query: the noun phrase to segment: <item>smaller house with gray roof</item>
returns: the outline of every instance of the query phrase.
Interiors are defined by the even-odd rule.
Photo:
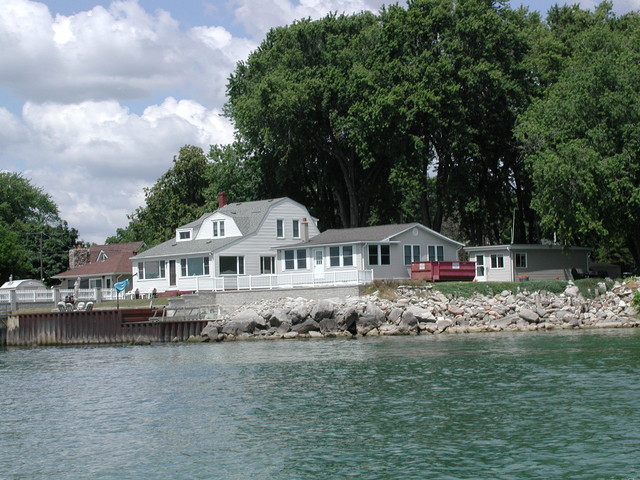
[[[276,252],[274,247],[299,243],[319,233],[315,218],[311,217],[306,207],[287,197],[265,200],[228,204],[226,194],[222,193],[218,196],[219,208],[214,212],[205,214],[197,220],[176,229],[175,237],[132,258],[133,263],[134,285],[141,293],[173,291],[210,291],[242,288],[256,277],[267,277],[276,275]]]
[[[356,228],[327,230],[311,238],[307,241],[288,246],[281,246],[276,249],[278,253],[278,273],[303,272],[311,272],[317,277],[348,270],[371,271],[375,279],[410,278],[411,263],[423,261],[458,261],[458,252],[464,245],[418,223],[406,223]],[[307,256],[311,262],[306,261]]]

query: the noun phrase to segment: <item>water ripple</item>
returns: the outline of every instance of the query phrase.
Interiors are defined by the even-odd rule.
[[[512,334],[454,335],[346,340],[252,342],[134,347],[12,349],[0,351],[1,418],[0,429],[0,477],[10,480],[152,478],[195,479],[426,479],[549,479],[640,479],[640,420],[636,411],[640,396],[640,336],[633,330]]]

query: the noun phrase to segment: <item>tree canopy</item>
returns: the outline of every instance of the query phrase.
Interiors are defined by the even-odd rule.
[[[66,270],[68,266],[68,250],[78,244],[78,232],[59,217],[58,208],[49,195],[40,188],[32,185],[30,181],[20,174],[9,172],[0,172],[0,283],[7,281],[11,275],[15,278],[37,278],[49,282],[51,276]]]
[[[131,215],[129,227],[119,230],[113,241],[144,240],[149,246],[173,235],[173,229],[216,207],[218,191],[228,191],[232,202],[287,195],[306,205],[324,228],[416,221],[470,244],[521,242],[534,243],[555,236],[561,243],[598,247],[599,260],[622,259],[629,251],[637,263],[640,259],[638,128],[640,19],[635,12],[617,17],[605,1],[591,11],[574,6],[552,6],[544,20],[538,12],[509,8],[504,2],[491,0],[409,0],[406,6],[393,5],[376,14],[330,15],[319,20],[304,19],[272,30],[246,61],[239,62],[228,83],[225,113],[237,127],[234,145],[212,146],[207,156],[197,147],[183,146],[173,168],[146,191],[147,203]]]
[[[533,103],[518,127],[518,133],[526,149],[528,166],[534,182],[533,206],[538,212],[543,229],[555,232],[567,243],[596,244],[606,250],[624,243],[636,262],[640,263],[640,91],[640,21],[636,18],[610,19],[592,26],[579,34],[571,57],[555,83],[545,92],[545,96]]]

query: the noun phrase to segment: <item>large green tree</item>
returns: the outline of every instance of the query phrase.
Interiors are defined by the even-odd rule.
[[[129,216],[129,225],[123,229],[118,229],[116,235],[107,239],[107,243],[111,243],[135,241],[144,241],[147,246],[153,246],[173,236],[176,227],[194,220],[202,214],[206,201],[205,193],[207,186],[207,177],[208,159],[200,147],[185,145],[180,150],[178,156],[173,158],[173,166],[159,178],[153,186],[145,189],[145,205],[138,208]]]
[[[543,229],[550,234],[555,233],[563,243],[616,248],[622,243],[626,244],[637,264],[640,260],[640,20],[633,14],[618,18],[609,14],[583,31],[572,41],[572,51],[556,82],[549,87],[544,98],[535,102],[523,117],[518,129],[520,139],[523,143],[534,184],[533,206],[538,211]]]
[[[303,20],[270,31],[258,49],[251,54],[247,61],[240,63],[229,81],[226,112],[233,120],[242,140],[262,167],[262,188],[270,196],[288,195],[308,205],[324,227],[337,226],[352,227],[367,224],[372,203],[383,193],[394,155],[392,112],[385,112],[385,103],[380,101],[380,86],[372,74],[372,64],[378,60],[371,53],[379,39],[380,25],[375,15],[363,13],[355,16],[329,16],[317,21]]]
[[[49,195],[40,188],[32,185],[30,181],[19,173],[0,172],[0,281],[6,281],[11,275],[15,278],[42,278],[48,283],[52,275],[62,272],[68,268],[68,249],[78,245],[78,232],[59,217],[58,208]]]
[[[384,37],[382,59],[397,101],[399,139],[407,146],[401,163],[397,164],[393,179],[399,178],[398,188],[414,197],[418,191],[422,222],[440,231],[444,218],[457,218],[467,239],[474,243],[502,240],[509,228],[515,203],[512,198],[522,193],[522,169],[516,168],[518,155],[512,131],[518,113],[526,108],[531,94],[530,77],[525,60],[529,47],[527,33],[531,21],[524,10],[514,11],[492,0],[412,0],[406,7],[394,6],[383,12]],[[527,205],[525,200],[520,207],[525,210]]]
[[[227,192],[230,201],[246,201],[256,199],[258,194],[258,173],[261,167],[253,164],[251,157],[247,155],[241,144],[237,143],[231,145],[221,146],[212,146],[208,155],[199,147],[188,145],[183,146],[173,161],[173,166],[158,179],[155,184],[145,190],[145,204],[128,216],[129,222],[126,227],[117,229],[116,234],[106,239],[106,243],[116,243],[138,241],[144,241],[148,248],[172,237],[177,227],[195,220],[204,213],[217,209],[217,194],[222,191]]]

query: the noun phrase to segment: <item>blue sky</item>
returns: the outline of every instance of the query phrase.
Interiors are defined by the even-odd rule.
[[[232,142],[234,128],[221,114],[227,78],[237,64],[259,45],[269,29],[304,17],[319,18],[330,12],[352,13],[364,10],[378,11],[385,2],[380,0],[46,0],[1,0],[0,17],[0,130],[0,170],[19,172],[52,196],[65,220],[79,231],[82,240],[99,243],[127,224],[127,215],[144,203],[144,190],[169,169],[180,147],[186,144],[200,145],[207,151],[209,145]],[[621,13],[640,7],[640,0],[615,0],[614,11]],[[534,0],[524,5],[544,13],[555,1]],[[583,8],[592,8],[594,3],[582,3]]]

